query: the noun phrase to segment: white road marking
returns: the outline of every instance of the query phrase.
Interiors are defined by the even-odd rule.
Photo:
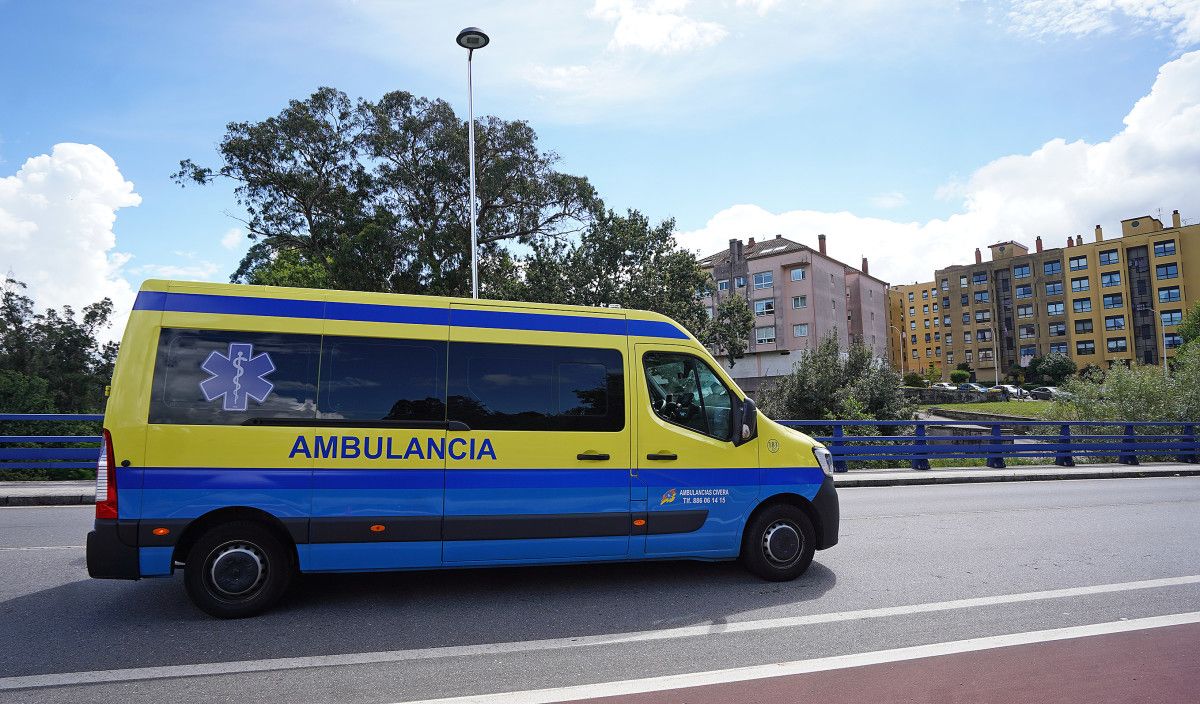
[[[0,691],[6,690],[145,680],[352,665],[373,664],[458,657],[485,657],[507,654],[655,641],[796,627],[1045,600],[1187,585],[1200,584],[1200,575],[1185,576],[974,598],[949,601],[829,613],[600,635],[417,649],[267,659],[45,674],[0,678]]]
[[[1200,623],[1200,611],[1172,615],[987,637],[815,659],[639,679],[516,692],[413,701],[405,704],[540,704],[636,694],[818,672],[1029,644],[1189,624]]]
[[[60,545],[58,546],[38,546],[16,547],[0,547],[0,551],[21,551],[44,550],[75,549],[82,549],[86,547],[83,545]]]

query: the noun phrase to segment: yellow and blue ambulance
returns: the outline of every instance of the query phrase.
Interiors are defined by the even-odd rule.
[[[142,285],[122,340],[104,421],[103,450],[98,465],[95,527],[87,539],[87,565],[92,577],[130,579],[168,576],[181,566],[187,593],[199,608],[218,617],[252,616],[278,601],[295,572],[333,572],[666,559],[742,560],[751,571],[769,580],[791,580],[806,571],[816,551],[838,542],[839,509],[829,452],[808,437],[766,419],[691,334],[667,317],[642,311],[464,299],[153,280]]]

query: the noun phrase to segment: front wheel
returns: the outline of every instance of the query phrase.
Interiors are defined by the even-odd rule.
[[[287,589],[294,567],[291,553],[272,532],[260,524],[248,521],[234,521],[216,526],[204,533],[191,548],[186,562],[184,579],[187,593],[195,605],[210,615],[221,618],[242,618],[258,614],[274,605]]]
[[[814,529],[807,515],[799,508],[785,504],[777,504],[762,511],[747,528],[743,542],[741,558],[746,569],[768,581],[788,581],[796,578],[807,570],[813,559],[816,541]]]

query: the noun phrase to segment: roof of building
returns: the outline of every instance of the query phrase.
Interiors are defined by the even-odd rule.
[[[809,252],[815,255],[820,256],[843,267],[848,272],[862,275],[886,285],[887,282],[861,270],[795,241],[777,235],[773,238],[767,239],[744,245],[743,251],[744,259],[750,260],[796,252]],[[729,259],[729,248],[698,259],[701,267],[710,268]]]

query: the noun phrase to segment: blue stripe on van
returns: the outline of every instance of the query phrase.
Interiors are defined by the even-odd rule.
[[[172,312],[225,314],[352,321],[439,325],[480,328],[619,335],[629,335],[675,339],[687,339],[687,335],[673,324],[662,321],[626,320],[622,318],[582,316],[453,308],[449,309],[412,306],[320,301],[148,291],[138,292],[133,309]]]

